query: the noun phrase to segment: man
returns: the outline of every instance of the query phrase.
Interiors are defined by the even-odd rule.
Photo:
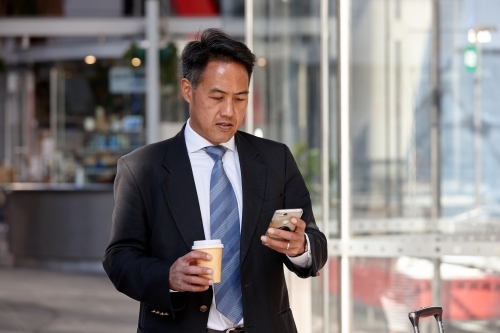
[[[255,57],[243,43],[234,40],[218,29],[206,29],[198,41],[189,42],[182,53],[183,78],[180,83],[182,95],[189,105],[190,118],[182,130],[172,139],[146,146],[120,158],[115,183],[115,205],[111,238],[103,263],[106,272],[117,289],[140,302],[138,332],[168,332],[209,333],[232,332],[285,333],[296,332],[284,277],[283,264],[302,278],[316,276],[327,260],[326,240],[315,224],[308,191],[291,153],[285,145],[237,131],[244,118],[248,101],[248,89]],[[200,275],[211,275],[213,271],[196,263],[196,259],[211,260],[209,254],[191,250],[194,240],[223,239],[222,283],[214,284],[213,280]],[[297,228],[292,232],[268,227],[275,210],[284,208],[303,208],[303,217],[291,221]],[[280,240],[271,238],[272,234],[284,238]]]

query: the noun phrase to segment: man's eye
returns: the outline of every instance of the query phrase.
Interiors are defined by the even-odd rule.
[[[212,99],[217,100],[219,101],[223,99],[223,97],[213,96],[211,96]]]

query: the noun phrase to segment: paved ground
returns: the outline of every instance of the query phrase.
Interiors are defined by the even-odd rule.
[[[21,268],[11,268],[0,265],[0,333],[17,333],[21,332],[32,333],[100,333],[135,332],[138,313],[138,303],[116,291],[106,276],[102,275],[90,275]]]

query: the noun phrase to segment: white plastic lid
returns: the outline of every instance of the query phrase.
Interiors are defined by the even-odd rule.
[[[220,239],[214,239],[212,240],[204,240],[194,241],[194,243],[192,247],[193,250],[197,249],[208,248],[222,248],[224,247]]]

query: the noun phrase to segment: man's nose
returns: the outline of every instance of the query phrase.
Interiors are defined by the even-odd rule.
[[[234,113],[234,103],[232,99],[227,99],[223,105],[220,113],[224,116],[232,116]]]

